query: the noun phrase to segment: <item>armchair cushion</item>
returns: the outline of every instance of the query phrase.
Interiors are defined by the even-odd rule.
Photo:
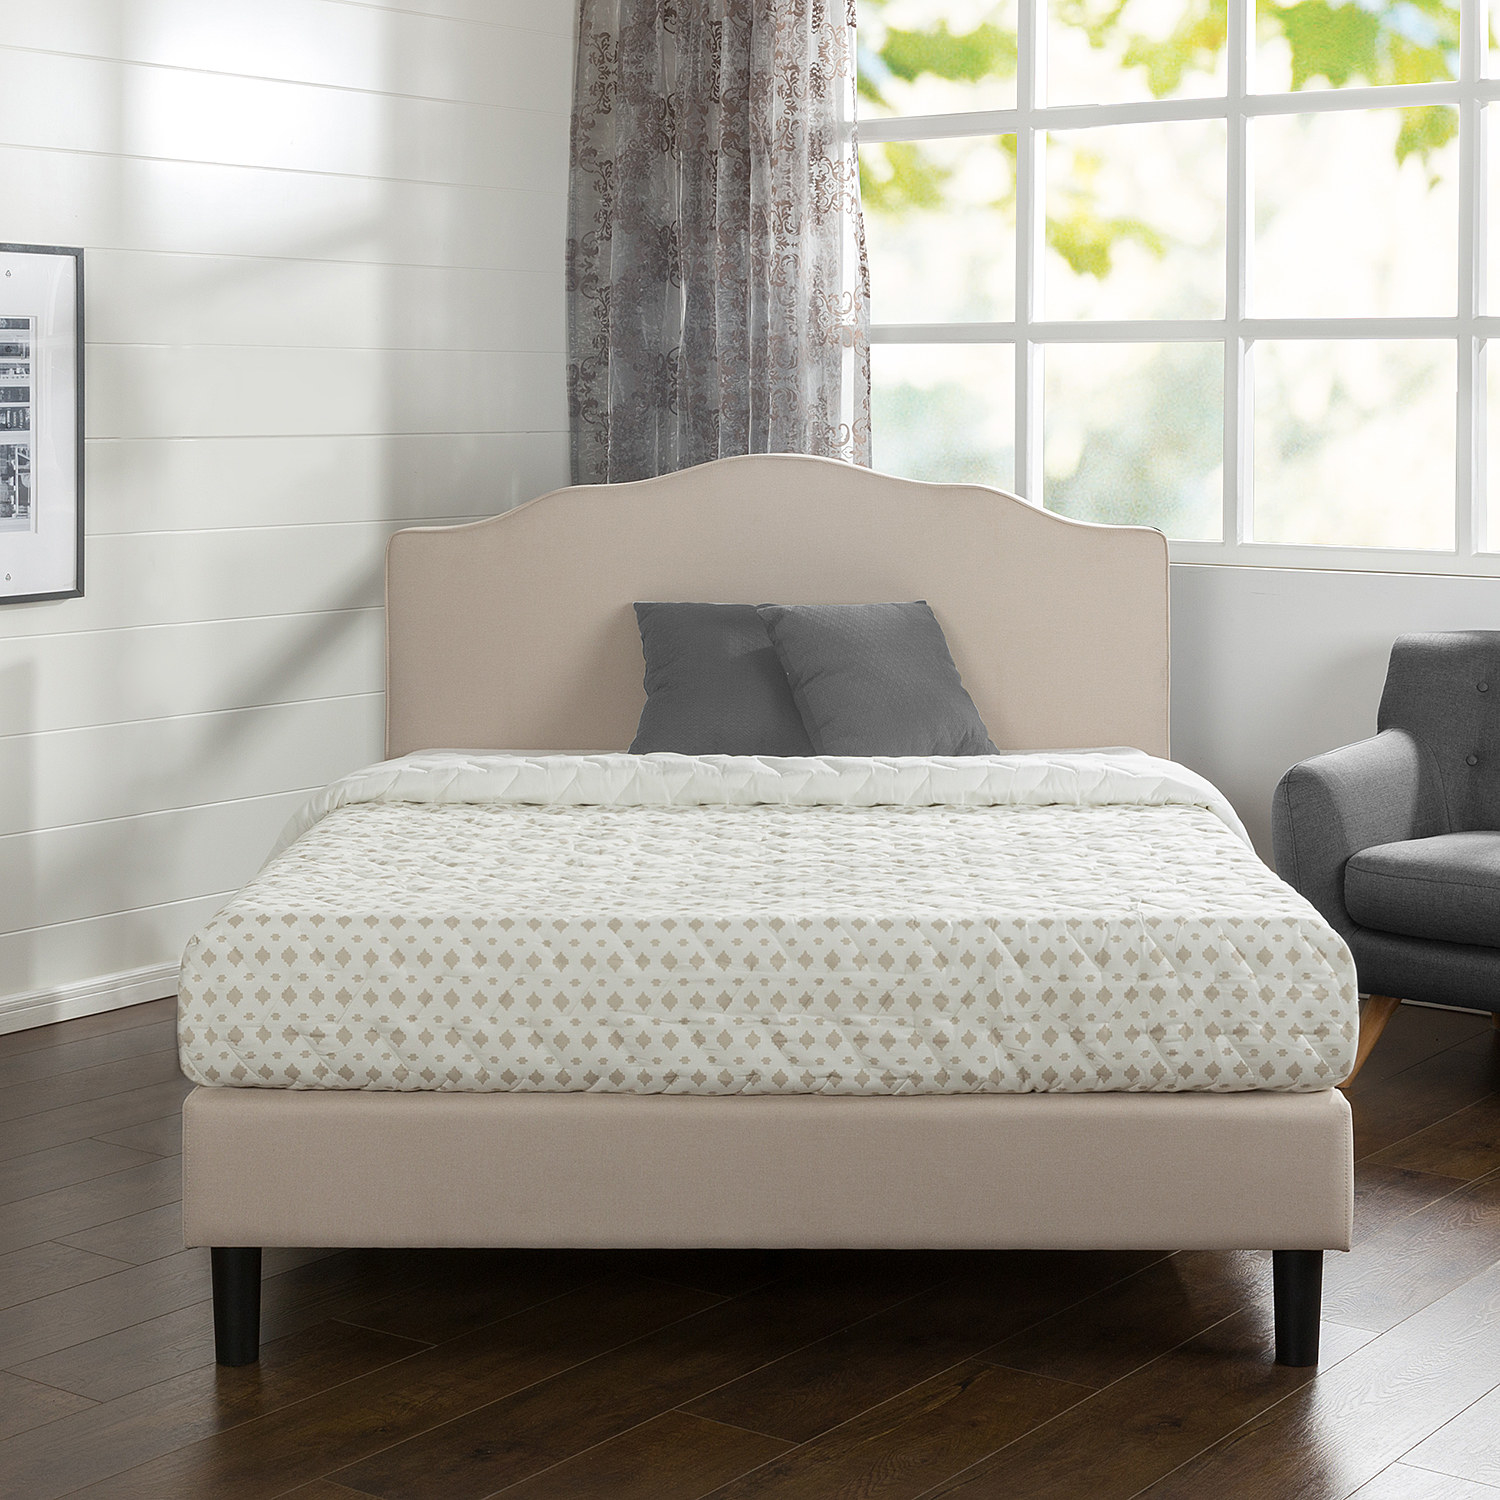
[[[1344,903],[1351,918],[1360,926],[1412,937],[1500,949],[1500,832],[1461,832],[1382,844],[1361,850],[1349,857],[1344,877]]]

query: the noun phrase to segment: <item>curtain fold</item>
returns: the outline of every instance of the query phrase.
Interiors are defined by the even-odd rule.
[[[869,462],[869,296],[854,128],[854,0],[581,0],[573,116],[567,261],[569,402],[574,483],[640,479],[731,454],[787,451]]]

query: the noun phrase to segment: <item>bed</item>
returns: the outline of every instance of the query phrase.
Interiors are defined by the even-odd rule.
[[[1167,761],[1167,561],[1159,533],[1068,522],[990,489],[919,484],[816,458],[756,455],[632,484],[566,489],[474,526],[399,532],[388,554],[387,757],[315,798],[261,875],[191,941],[185,961],[179,1040],[194,1089],[183,1105],[186,1243],[212,1247],[217,1357],[229,1365],[257,1357],[260,1246],[758,1246],[1270,1249],[1280,1362],[1316,1364],[1322,1253],[1351,1241],[1353,1130],[1342,1093],[1357,1033],[1353,969],[1341,939],[1250,853],[1233,813],[1209,784]],[[1004,756],[934,762],[625,756],[643,703],[635,599],[848,603],[914,598],[933,603],[964,681]]]

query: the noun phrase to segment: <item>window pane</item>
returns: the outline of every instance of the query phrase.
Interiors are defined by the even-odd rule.
[[[1213,317],[1223,315],[1226,135],[1220,120],[1102,127],[1050,133],[1046,153],[1047,254],[1045,258],[1044,317],[1055,318]]]
[[[1253,313],[1259,316],[1327,316],[1453,315],[1456,311],[1458,124],[1456,109],[1439,106],[1402,110],[1356,111],[1257,119],[1250,124],[1255,167],[1255,229],[1251,275]]]
[[[1051,345],[1044,352],[1044,503],[1049,510],[1081,520],[1154,525],[1176,538],[1217,539],[1222,529],[1223,346],[1219,344],[1160,343],[1152,344]]]
[[[1260,92],[1408,84],[1450,80],[1458,75],[1459,6],[1439,0],[1348,0],[1328,5],[1321,0],[1257,0],[1253,87]]]
[[[877,144],[861,148],[861,178],[871,279],[873,321],[881,322],[995,321],[1013,317],[1015,281],[1015,136]]]
[[[859,0],[858,51],[859,112],[865,116],[927,114],[1015,107],[1017,47],[1016,4],[1010,0]]]
[[[1051,104],[1113,102],[1172,97],[1222,95],[1225,91],[1225,10],[1211,0],[1052,0],[1047,5],[1047,101]]]
[[[1015,351],[1011,345],[876,345],[872,350],[872,406],[873,466],[880,471],[926,481],[980,483],[1009,490],[1014,488]]]
[[[1263,542],[1421,549],[1451,548],[1454,544],[1456,368],[1455,346],[1443,341],[1265,341],[1254,345],[1254,540]]]

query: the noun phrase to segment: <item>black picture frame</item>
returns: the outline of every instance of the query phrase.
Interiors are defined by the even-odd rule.
[[[8,256],[45,256],[70,257],[73,262],[73,285],[72,384],[74,437],[72,442],[73,484],[72,522],[74,534],[71,552],[73,571],[71,586],[16,592],[9,592],[7,533],[0,527],[0,605],[62,600],[84,596],[85,572],[84,482],[85,478],[84,391],[85,380],[84,295],[84,248],[0,242],[0,266]]]

